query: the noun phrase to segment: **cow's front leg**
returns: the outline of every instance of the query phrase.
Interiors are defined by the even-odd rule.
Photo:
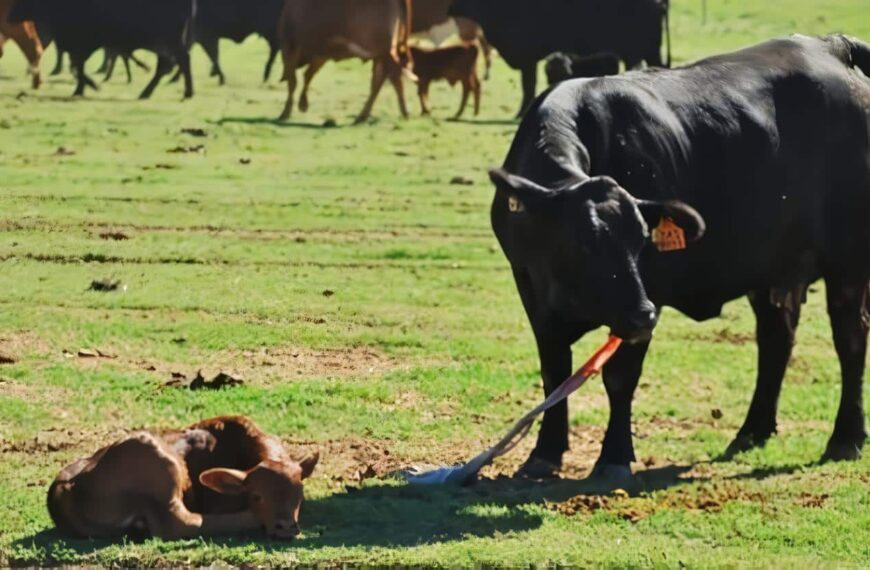
[[[649,346],[649,341],[633,344],[623,344],[603,369],[604,382],[610,405],[610,416],[600,455],[595,467],[594,475],[610,479],[624,479],[631,476],[630,463],[635,460],[631,429],[631,411],[633,396],[642,372],[643,362]]]
[[[521,69],[523,97],[520,109],[517,114],[516,118],[522,118],[531,105],[535,98],[537,86],[537,62],[523,66]]]
[[[544,413],[544,417],[540,428],[536,445],[526,462],[517,473],[517,476],[535,479],[555,477],[561,468],[563,455],[568,449],[568,402],[564,400]],[[548,396],[571,375],[572,360],[571,343],[567,340],[539,334],[538,345],[545,396]]]

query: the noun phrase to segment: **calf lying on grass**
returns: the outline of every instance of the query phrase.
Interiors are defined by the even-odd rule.
[[[447,80],[452,87],[458,82],[462,82],[463,92],[460,108],[454,117],[458,119],[464,113],[470,92],[474,94],[474,102],[475,116],[479,113],[481,93],[481,83],[477,74],[477,63],[479,48],[472,44],[468,44],[432,50],[425,50],[415,47],[410,48],[414,66],[414,72],[418,79],[418,91],[423,115],[429,115],[428,96],[430,83],[435,80],[442,79]]]
[[[607,76],[620,74],[620,59],[614,54],[605,52],[586,56],[581,56],[574,54],[559,52],[548,57],[545,66],[545,70],[550,86],[566,80],[576,78],[586,78]]]
[[[298,520],[303,499],[303,480],[310,476],[318,460],[317,454],[298,463],[290,459],[279,441],[261,431],[250,419],[243,417],[222,417],[203,421],[183,430],[156,435],[142,432],[103,448],[90,457],[78,460],[62,470],[48,490],[48,509],[57,529],[64,534],[77,537],[110,538],[133,534],[172,539],[240,533],[262,529],[272,538],[290,539],[299,534]]]

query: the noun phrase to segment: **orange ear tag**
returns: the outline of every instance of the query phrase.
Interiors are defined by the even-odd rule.
[[[665,252],[676,251],[686,249],[685,231],[677,225],[671,217],[663,217],[658,225],[652,232],[652,240],[659,252]]]

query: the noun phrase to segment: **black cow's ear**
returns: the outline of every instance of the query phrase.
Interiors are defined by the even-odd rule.
[[[498,191],[505,192],[509,197],[513,197],[523,208],[527,205],[534,206],[542,205],[546,201],[556,197],[558,194],[526,178],[517,175],[511,174],[502,168],[489,170],[490,178]]]
[[[682,201],[656,201],[638,200],[638,207],[650,229],[658,227],[663,218],[669,218],[684,231],[687,242],[695,242],[702,238],[706,230],[706,225],[700,214],[692,207]]]

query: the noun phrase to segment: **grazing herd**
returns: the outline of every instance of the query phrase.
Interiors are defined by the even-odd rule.
[[[185,98],[194,95],[189,52],[195,42],[205,49],[220,84],[225,81],[218,54],[218,40],[261,35],[269,44],[265,81],[280,50],[288,93],[281,120],[289,119],[296,106],[299,70],[304,69],[297,109],[307,111],[311,81],[328,61],[355,58],[372,61],[371,91],[356,121],[366,121],[386,80],[395,88],[401,114],[408,117],[402,77],[416,80],[422,113],[429,114],[428,87],[436,79],[462,85],[458,119],[473,96],[475,115],[480,109],[481,83],[476,66],[482,52],[489,68],[492,46],[522,77],[521,122],[504,164],[490,173],[496,191],[491,210],[492,227],[510,265],[538,347],[545,394],[549,394],[571,375],[573,343],[592,329],[607,327],[625,342],[603,371],[611,414],[595,472],[610,479],[628,478],[635,457],[631,429],[632,401],[662,306],[671,306],[697,321],[718,317],[725,302],[747,295],[756,315],[758,351],[757,387],[744,424],[725,453],[734,454],[764,444],[776,431],[777,402],[809,285],[822,278],[842,377],[840,406],[824,459],[858,459],[867,436],[862,396],[870,295],[870,45],[842,35],[779,39],[676,69],[633,70],[640,66],[671,67],[668,0],[147,0],[0,0],[0,45],[12,38],[27,55],[36,88],[43,43],[54,41],[69,57],[77,79],[76,96],[95,85],[84,64],[97,49],[105,48],[108,74],[119,56],[128,65],[136,49],[147,49],[159,55],[153,77],[141,96],[146,99],[175,66],[183,79]],[[49,508],[57,527],[71,535],[108,536],[137,532],[169,538],[265,528],[272,537],[289,538],[297,534],[303,479],[310,475],[318,458],[292,462],[279,444],[245,418],[217,418],[176,433],[135,435],[67,467],[50,487]],[[532,479],[557,476],[568,447],[568,407],[564,401],[546,412],[535,448],[518,474]],[[538,62],[545,59],[550,89],[536,99]],[[451,20],[460,44],[442,48],[442,27]],[[413,34],[428,34],[436,49],[412,45]],[[622,67],[633,71],[614,79]]]
[[[62,72],[64,54],[68,54],[77,82],[74,95],[83,96],[87,88],[99,88],[85,70],[85,63],[96,50],[106,50],[100,72],[111,78],[117,59],[121,58],[131,82],[130,62],[149,69],[134,53],[145,49],[158,55],[153,76],[139,98],[148,99],[164,77],[177,67],[173,82],[183,78],[185,99],[195,94],[190,65],[190,49],[198,43],[211,61],[211,73],[222,86],[227,80],[220,61],[219,45],[222,38],[239,43],[254,34],[266,39],[269,49],[262,80],[268,81],[279,51],[283,60],[282,79],[288,82],[288,97],[279,119],[288,120],[296,106],[297,70],[305,69],[298,104],[299,111],[307,110],[310,83],[327,61],[354,58],[372,61],[372,76],[369,97],[356,121],[368,119],[382,85],[388,80],[397,93],[401,115],[408,116],[402,77],[417,80],[410,38],[432,41],[436,49],[416,48],[425,80],[418,87],[423,115],[429,113],[428,88],[432,80],[443,79],[463,87],[460,116],[472,95],[478,112],[482,86],[476,71],[479,54],[485,60],[485,79],[490,76],[493,44],[510,66],[523,71],[523,112],[535,96],[537,62],[556,52],[564,52],[547,64],[563,79],[618,73],[621,62],[629,69],[640,65],[659,66],[665,64],[660,54],[663,24],[667,17],[667,3],[659,0],[620,0],[606,4],[600,11],[593,0],[531,2],[527,0],[155,0],[148,2],[105,0],[0,0],[0,49],[5,38],[15,39],[27,56],[36,88],[41,81],[39,69],[42,51],[54,42],[58,56],[52,75]],[[460,46],[441,47],[450,36],[458,39]]]

